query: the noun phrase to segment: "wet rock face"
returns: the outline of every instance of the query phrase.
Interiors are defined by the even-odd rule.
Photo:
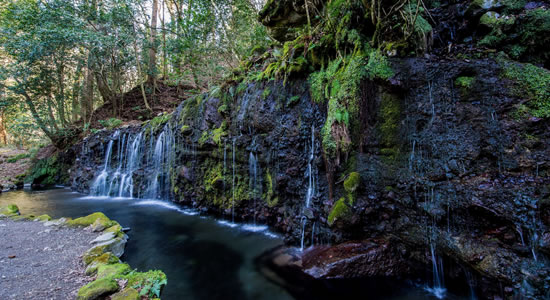
[[[303,254],[302,261],[302,265],[304,272],[318,279],[354,278],[375,277],[391,277],[404,276],[411,273],[411,269],[406,261],[396,249],[386,240],[365,240],[361,242],[351,242],[343,243],[333,247],[327,246],[320,246],[309,249]]]
[[[309,274],[319,277],[386,276],[410,272],[403,260],[430,264],[430,239],[440,257],[453,258],[460,265],[466,266],[486,283],[502,282],[510,295],[519,290],[524,279],[536,288],[535,295],[545,283],[539,269],[545,266],[533,258],[548,250],[550,179],[550,125],[547,120],[522,120],[515,117],[516,105],[522,101],[509,90],[511,83],[501,76],[502,67],[493,60],[445,61],[430,59],[393,59],[392,68],[396,74],[388,83],[364,82],[362,132],[354,133],[353,148],[334,175],[333,200],[328,197],[329,188],[321,143],[326,106],[311,102],[307,82],[299,81],[240,84],[228,87],[219,95],[206,95],[183,102],[169,121],[149,131],[144,145],[154,144],[166,124],[170,124],[175,137],[174,147],[175,159],[166,180],[169,185],[171,200],[196,207],[214,214],[235,214],[235,218],[270,224],[285,235],[290,244],[299,245],[302,239],[305,246],[330,242],[364,241],[377,238],[376,243],[360,242],[316,250],[304,261]],[[106,146],[114,133],[105,131],[86,139],[75,152],[79,153],[71,172],[73,187],[88,192],[90,183],[103,167]],[[149,186],[144,180],[149,168],[144,167],[133,173],[135,195],[143,194]],[[343,198],[345,212],[329,227],[328,218],[337,200]],[[350,193],[344,186],[347,175],[355,172],[360,176],[359,186]],[[145,129],[139,127],[121,128],[121,133],[136,133]],[[312,186],[311,206],[305,207],[307,191]],[[118,145],[113,143],[113,161],[118,159]],[[488,287],[484,292],[488,296],[500,292]],[[381,266],[372,267],[374,261],[382,261]],[[386,238],[389,234],[393,237],[390,246]]]

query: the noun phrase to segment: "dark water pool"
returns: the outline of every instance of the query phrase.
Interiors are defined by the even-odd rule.
[[[64,188],[44,191],[19,191],[0,194],[0,206],[15,203],[24,214],[47,214],[55,218],[64,217],[78,217],[99,211],[116,220],[124,227],[130,227],[129,238],[123,260],[139,270],[160,269],[168,275],[168,284],[163,292],[162,299],[225,299],[266,299],[295,299],[289,292],[266,279],[256,269],[254,261],[262,253],[283,243],[280,237],[268,231],[266,227],[241,224],[237,225],[203,216],[164,201],[128,199],[98,198],[86,197]],[[390,283],[390,293],[378,293],[375,286],[371,286],[361,295],[354,296],[347,291],[342,291],[340,299],[429,299],[434,298],[420,287],[401,285],[392,288]],[[450,299],[460,299],[451,295]]]

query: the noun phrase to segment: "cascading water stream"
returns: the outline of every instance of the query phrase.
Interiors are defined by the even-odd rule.
[[[311,143],[309,151],[307,171],[306,172],[306,176],[308,179],[308,186],[305,197],[305,205],[303,208],[301,220],[302,229],[300,249],[303,250],[305,241],[305,228],[307,223],[307,219],[303,211],[310,208],[311,202],[313,196],[315,192],[315,181],[313,169],[314,154],[315,148],[315,135],[314,137],[315,129],[312,124],[311,131]],[[311,241],[313,244],[313,235]]]
[[[235,148],[236,140],[237,139],[233,138],[232,143],[232,220],[233,224],[235,222],[234,218],[235,198],[235,185],[236,165],[236,157]]]
[[[261,194],[261,184],[258,179],[258,175],[259,171],[258,163],[256,155],[252,152],[250,152],[249,157],[249,182],[250,196],[253,200],[253,215],[254,225],[256,225],[256,200]]]
[[[439,299],[444,299],[446,295],[446,290],[444,280],[444,276],[443,263],[441,258],[436,255],[434,242],[430,240],[430,248],[432,265],[433,281],[433,286],[425,288],[425,289]]]
[[[106,196],[124,198],[138,197],[136,198],[166,199],[170,197],[170,173],[175,157],[175,138],[169,122],[156,137],[152,134],[148,139],[146,132],[151,129],[147,127],[137,133],[127,133],[121,134],[119,130],[115,132],[107,144],[104,164],[103,168],[92,184],[91,191],[92,196]],[[134,182],[134,176],[138,170],[145,170],[141,182],[146,182],[144,191],[135,191]],[[114,156],[113,149],[117,145]]]

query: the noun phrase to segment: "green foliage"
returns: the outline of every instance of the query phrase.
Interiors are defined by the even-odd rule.
[[[115,118],[110,118],[106,120],[100,120],[98,121],[103,127],[108,129],[111,130],[118,127],[122,125],[122,120]]]
[[[6,161],[9,163],[16,163],[17,161],[31,157],[31,153],[21,153],[7,159]]]
[[[504,61],[502,62],[504,69],[503,76],[514,81],[515,83],[513,90],[518,97],[526,97],[530,100],[522,109],[520,106],[519,110],[526,112],[533,116],[541,118],[546,118],[550,117],[550,71],[530,64],[518,64]]]
[[[146,272],[139,272],[133,271],[125,277],[128,279],[128,286],[129,286],[140,291],[139,296],[147,296],[151,298],[159,298],[163,286],[167,285],[167,277],[162,271],[158,270],[153,270]]]
[[[349,120],[358,120],[359,109],[360,87],[362,82],[367,79],[374,80],[386,80],[393,76],[393,72],[389,64],[383,56],[378,51],[367,48],[369,51],[366,55],[360,51],[344,58],[332,60],[327,67],[310,75],[309,80],[312,97],[315,102],[319,102],[328,101],[328,113],[326,122],[322,130],[323,149],[331,157],[335,157],[339,153],[348,151],[352,141],[350,135],[351,125]]]
[[[469,89],[472,87],[475,81],[475,78],[473,77],[461,76],[462,77],[458,77],[455,81],[455,85],[462,88]]]

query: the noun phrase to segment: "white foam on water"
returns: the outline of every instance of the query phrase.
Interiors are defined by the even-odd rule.
[[[239,224],[238,224],[224,220],[218,220],[217,223],[223,226],[228,226],[226,227],[234,228],[239,226]]]
[[[428,292],[434,296],[439,299],[444,299],[446,295],[447,290],[445,288],[437,287],[433,287],[428,286],[424,287],[424,290]]]
[[[245,224],[241,226],[242,229],[246,231],[255,232],[260,232],[264,231],[268,229],[268,226],[262,225]]]
[[[173,210],[175,210],[183,214],[188,215],[198,215],[198,212],[188,209],[183,209],[173,204],[160,200],[140,200],[142,201],[137,201],[133,204],[136,205],[141,205],[158,206]]]

